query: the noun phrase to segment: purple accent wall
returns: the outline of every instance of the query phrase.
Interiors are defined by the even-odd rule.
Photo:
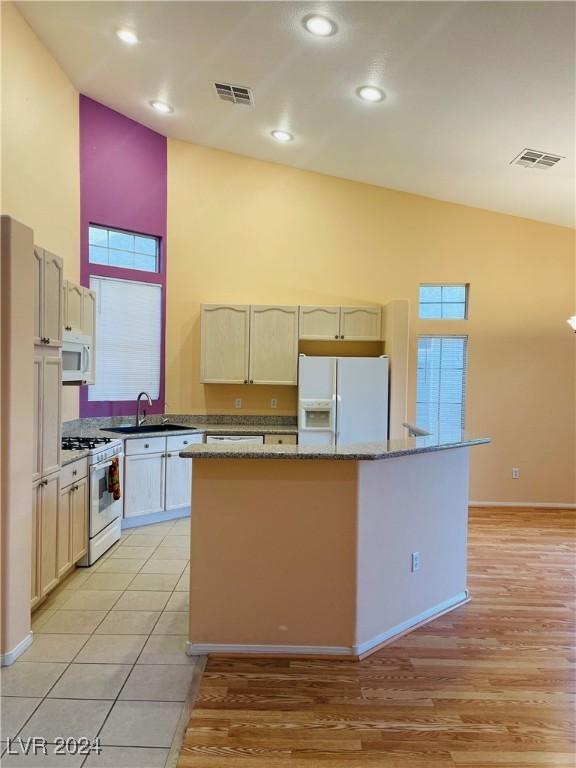
[[[165,137],[81,94],[79,104],[80,144],[81,283],[88,287],[90,275],[122,278],[162,284],[162,337],[160,397],[149,409],[149,413],[162,413],[164,409],[165,378],[166,268],[167,194],[167,141]],[[160,238],[160,273],[154,273],[90,264],[88,258],[88,226],[94,224],[128,230]],[[92,402],[88,400],[88,388],[82,386],[80,396],[80,416],[122,415],[135,413],[135,402]]]

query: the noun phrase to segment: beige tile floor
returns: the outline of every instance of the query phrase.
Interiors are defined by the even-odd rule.
[[[195,661],[185,655],[188,615],[189,548],[189,518],[127,530],[119,543],[90,569],[76,569],[33,615],[34,643],[13,666],[2,669],[1,729],[2,751],[6,753],[6,738],[44,737],[52,744],[57,736],[100,738],[103,750],[100,756],[17,755],[0,757],[1,768],[38,765],[44,768],[164,768],[181,719],[196,667]]]

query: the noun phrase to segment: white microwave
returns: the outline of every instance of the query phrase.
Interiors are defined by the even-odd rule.
[[[64,333],[62,348],[62,382],[80,382],[84,383],[89,379],[91,368],[91,337],[77,334],[72,335]]]

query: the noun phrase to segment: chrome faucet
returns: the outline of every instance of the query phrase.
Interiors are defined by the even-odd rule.
[[[149,406],[151,407],[153,403],[151,398],[148,393],[143,391],[139,393],[136,402],[136,426],[139,427],[142,425],[145,419],[145,416],[141,418],[140,415],[140,402],[142,397],[144,396],[147,398]]]

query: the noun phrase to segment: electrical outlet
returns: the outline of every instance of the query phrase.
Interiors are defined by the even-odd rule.
[[[512,479],[519,479],[520,475],[520,470],[518,467],[514,467],[512,470]]]
[[[277,407],[277,402],[278,402],[276,398],[272,398],[270,401],[270,405],[271,409],[276,409]]]
[[[411,555],[411,568],[412,572],[417,572],[420,568],[420,553],[418,552],[413,552]]]
[[[237,409],[238,409],[242,408],[242,399],[240,398],[236,398],[238,399],[235,399],[234,407]]]

